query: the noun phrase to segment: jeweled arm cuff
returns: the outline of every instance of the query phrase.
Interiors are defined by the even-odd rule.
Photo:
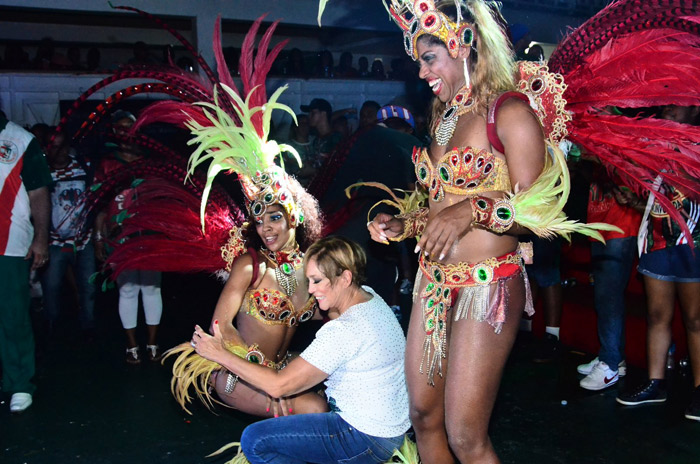
[[[496,199],[480,196],[470,197],[472,209],[472,224],[492,231],[501,234],[510,229],[515,219],[515,210],[513,204],[507,199]]]
[[[420,236],[423,232],[427,223],[429,208],[419,208],[419,209],[411,211],[407,213],[396,215],[395,217],[403,221],[404,225],[403,233],[400,235],[389,239],[389,240],[398,242],[410,238]]]

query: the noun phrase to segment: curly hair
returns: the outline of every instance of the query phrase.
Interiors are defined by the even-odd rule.
[[[456,2],[451,0],[436,1],[436,7],[453,21],[457,22],[457,3],[459,4],[463,20],[471,24],[474,30],[474,41],[469,59],[469,65],[472,75],[472,95],[481,112],[485,113],[490,102],[497,96],[506,91],[514,90],[516,85],[515,76],[516,66],[513,52],[505,28],[505,21],[496,2],[481,0],[463,0]],[[435,98],[432,108],[432,120],[441,115],[444,110],[444,104]],[[432,45],[445,45],[440,39],[431,35],[425,34],[418,39]]]
[[[296,239],[302,251],[306,250],[309,246],[315,242],[321,237],[323,226],[323,217],[317,200],[303,188],[295,178],[289,177],[289,182],[288,187],[297,204],[300,206],[304,216],[304,220],[300,227],[296,228]],[[246,232],[247,240],[247,245],[256,249],[263,247],[262,241],[251,225],[255,223],[249,220],[249,225]],[[289,220],[285,211],[285,216],[288,222]]]

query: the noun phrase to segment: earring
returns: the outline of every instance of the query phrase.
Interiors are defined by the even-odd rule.
[[[463,63],[463,69],[465,80],[465,85],[467,89],[471,89],[470,76],[467,62],[467,58],[464,58]]]

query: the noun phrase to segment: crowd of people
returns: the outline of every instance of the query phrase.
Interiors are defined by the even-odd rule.
[[[488,430],[505,367],[519,331],[534,312],[533,298],[543,299],[545,337],[535,361],[551,361],[558,351],[563,303],[559,264],[562,241],[575,232],[591,236],[592,299],[597,316],[600,351],[593,360],[578,367],[581,388],[595,391],[614,386],[626,372],[624,336],[625,291],[637,254],[648,306],[648,379],[636,388],[619,392],[617,402],[625,406],[667,401],[665,370],[676,296],[683,314],[694,389],[684,417],[700,421],[700,257],[693,248],[700,245],[698,179],[679,165],[663,167],[647,190],[636,189],[587,145],[566,148],[590,160],[581,170],[588,186],[587,225],[566,219],[560,199],[568,194],[570,176],[554,125],[534,109],[514,76],[514,54],[542,66],[540,50],[523,51],[528,32],[519,25],[506,32],[504,19],[490,2],[475,0],[464,2],[393,2],[390,15],[403,32],[406,51],[434,95],[427,119],[421,109],[367,100],[360,109],[334,109],[322,95],[295,110],[296,123],[287,136],[268,140],[270,117],[254,120],[245,110],[236,131],[226,131],[236,119],[218,119],[185,101],[179,109],[198,144],[190,158],[190,172],[210,157],[238,174],[247,215],[244,223],[219,222],[220,240],[209,247],[227,279],[207,328],[196,326],[191,339],[166,353],[174,358],[172,392],[184,409],[192,387],[209,408],[218,403],[265,419],[248,426],[240,437],[242,455],[250,462],[386,462],[413,433],[421,463],[499,462]],[[81,330],[90,335],[95,327],[93,274],[98,262],[110,262],[111,248],[146,247],[153,231],[130,229],[129,221],[149,183],[130,182],[91,215],[83,212],[85,194],[129,165],[149,158],[130,136],[137,118],[121,109],[111,115],[111,129],[121,136],[97,160],[77,154],[64,134],[38,124],[31,134],[0,116],[2,194],[16,199],[2,204],[0,271],[5,281],[0,350],[4,392],[11,393],[10,411],[20,413],[32,405],[34,364],[27,286],[30,270],[41,273],[46,320],[51,328],[59,318],[61,281],[72,266],[79,296]],[[126,338],[126,363],[142,362],[137,334],[138,294],[142,294],[147,330],[146,357],[151,361],[162,360],[157,337],[163,306],[160,289],[160,270],[127,265],[118,264],[119,311]],[[329,51],[320,52],[316,67],[307,73],[300,49],[292,49],[280,71],[287,76],[386,79],[381,60],[354,69],[350,52],[343,53],[337,68]],[[699,105],[662,105],[649,110],[650,119],[670,121],[673,129],[698,127]],[[308,347],[295,354],[289,348],[298,326],[312,318],[325,321]],[[201,207],[202,235],[213,236],[212,210],[206,204],[218,171],[209,169]],[[400,294],[413,293],[408,326],[400,320]],[[137,45],[133,64],[152,65],[142,45]],[[220,114],[245,100],[210,101]],[[670,151],[685,155],[689,145],[665,139]],[[620,116],[618,107],[597,108],[602,119]],[[221,139],[230,147],[260,145],[246,153],[222,150]],[[257,105],[267,103],[253,88],[243,88]],[[391,64],[395,79],[404,76],[402,59]],[[284,170],[274,162],[287,145],[296,151],[284,155]],[[410,22],[415,14],[430,16],[436,21]],[[357,127],[349,127],[348,115],[357,116]],[[553,100],[563,88],[551,85]],[[257,61],[276,61],[274,52]]]

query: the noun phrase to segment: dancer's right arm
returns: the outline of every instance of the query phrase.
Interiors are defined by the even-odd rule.
[[[247,252],[239,257],[233,262],[229,279],[226,283],[217,303],[212,319],[211,325],[216,320],[219,320],[219,324],[224,340],[245,346],[247,345],[234,325],[233,322],[242,304],[245,293],[252,284],[254,259]],[[209,330],[214,329],[212,325]]]

